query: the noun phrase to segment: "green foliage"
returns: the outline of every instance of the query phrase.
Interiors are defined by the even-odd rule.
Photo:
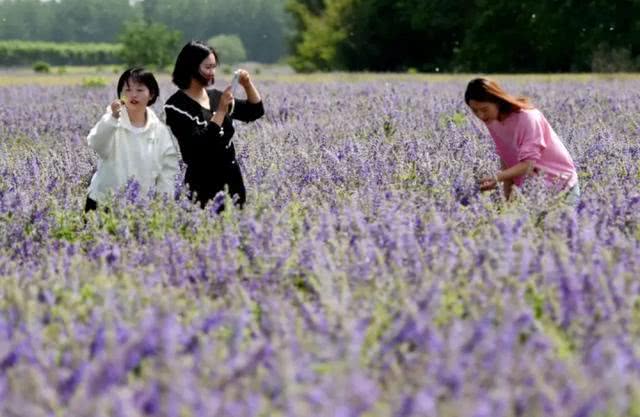
[[[40,73],[50,73],[51,71],[50,65],[47,62],[43,61],[37,61],[33,64],[32,68],[35,72]]]
[[[100,77],[87,77],[89,78],[84,78],[82,81],[82,86],[84,87],[91,88],[95,88],[104,87],[107,85],[107,81],[104,78]]]
[[[357,70],[407,70],[412,67],[417,71],[433,71],[437,68],[444,68],[453,55],[454,43],[463,31],[459,8],[455,1],[433,0],[429,1],[407,0],[400,2],[380,0],[367,2],[352,0],[325,0],[323,9],[314,11],[307,1],[289,0],[288,9],[294,16],[300,34],[294,40],[292,65],[297,71],[338,69]]]
[[[198,39],[205,40],[215,35],[224,34],[237,34],[241,39],[246,50],[248,60],[271,63],[276,61],[287,53],[286,48],[286,38],[290,27],[288,17],[285,12],[284,0],[146,0],[140,3],[145,21],[151,22],[161,22],[170,27],[181,31],[184,35],[183,42],[192,39]]]
[[[285,11],[285,0],[135,0],[60,0],[52,1],[30,0],[0,1],[0,39],[19,39],[25,41],[76,42],[102,42],[115,43],[129,20],[143,20],[149,23],[160,23],[183,34],[182,43],[190,39],[206,39],[217,34],[236,33],[242,40],[249,60],[273,64],[287,54],[287,40],[291,35],[292,28],[290,16]],[[314,0],[316,4],[323,0]]]
[[[606,43],[602,43],[594,50],[591,61],[591,70],[594,72],[602,72],[606,73],[613,72],[632,72],[640,69],[640,55],[635,61],[631,55],[631,51],[627,48],[610,48]]]
[[[230,64],[246,61],[247,57],[246,51],[242,41],[238,35],[217,35],[208,40],[208,44],[215,48],[221,61]]]
[[[288,9],[295,17],[299,27],[304,28],[295,47],[294,56],[290,62],[293,68],[299,72],[324,71],[334,69],[341,69],[343,63],[338,55],[338,47],[347,40],[347,29],[341,25],[343,21],[342,16],[347,12],[346,8],[350,6],[351,0],[327,0],[322,14],[318,14],[301,2],[289,1]]]
[[[449,127],[447,126],[451,125],[458,127],[463,126],[466,122],[466,117],[464,113],[458,112],[454,112],[456,113],[442,115],[439,120],[440,126],[444,128]]]
[[[17,39],[33,41],[42,40],[57,42],[114,42],[117,34],[126,20],[136,16],[136,9],[131,7],[128,0],[63,0],[51,1],[29,0],[14,0],[10,1],[0,1],[0,15],[3,19],[0,28],[0,39]]]
[[[35,42],[9,40],[11,41],[0,41],[0,65],[7,66],[19,66],[30,65],[35,61],[44,61],[51,65],[83,65],[110,64],[119,62],[118,55],[121,47],[117,44],[73,43]]]
[[[514,2],[506,0],[486,1],[462,0],[342,0],[288,0],[287,8],[292,15],[297,33],[292,38],[292,66],[299,71],[343,69],[352,70],[440,72],[444,71],[497,72],[596,71],[632,71],[638,69],[640,52],[640,20],[626,17],[640,15],[640,1],[611,2],[604,0],[577,2],[570,0],[525,0]]]
[[[178,31],[171,30],[164,25],[159,23],[148,24],[142,21],[134,21],[126,24],[123,33],[118,37],[122,44],[121,57],[128,66],[147,66],[159,69],[163,69],[173,63],[181,45],[182,34]]]

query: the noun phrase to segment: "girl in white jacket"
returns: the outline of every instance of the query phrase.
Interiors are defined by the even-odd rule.
[[[85,211],[95,210],[99,204],[105,204],[108,193],[124,186],[131,177],[139,183],[144,193],[154,186],[159,191],[173,196],[175,177],[178,172],[178,152],[168,128],[156,115],[150,107],[156,100],[159,94],[159,86],[152,73],[142,68],[131,68],[124,72],[119,79],[117,88],[118,98],[108,106],[107,111],[89,133],[87,140],[90,147],[96,151],[99,157],[98,168],[91,181]]]

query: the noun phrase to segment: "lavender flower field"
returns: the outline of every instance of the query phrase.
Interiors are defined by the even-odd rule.
[[[82,208],[97,159],[84,138],[114,96],[115,88],[8,86],[0,88],[0,416],[41,417],[363,416],[513,417],[518,416],[640,416],[640,79],[543,82],[522,78],[505,81],[506,90],[530,96],[562,138],[578,166],[583,199],[575,209],[546,194],[537,181],[529,181],[515,202],[505,203],[499,193],[478,195],[475,179],[498,168],[491,138],[463,103],[466,79],[435,82],[415,81],[309,82],[261,81],[255,78],[265,100],[266,116],[252,125],[237,124],[235,143],[249,193],[245,210],[201,210],[187,201],[181,186],[175,199],[142,194],[134,182],[113,198],[113,210],[83,217]],[[175,90],[166,81],[159,104]]]

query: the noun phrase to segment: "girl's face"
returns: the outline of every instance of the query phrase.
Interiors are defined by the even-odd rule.
[[[497,104],[492,102],[479,101],[473,100],[469,100],[469,106],[475,115],[481,120],[485,123],[489,123],[493,121],[499,120],[499,109]]]
[[[124,101],[128,111],[142,110],[146,108],[152,97],[150,92],[147,86],[141,83],[136,82],[132,80],[128,80],[125,84],[121,93],[121,97]]]
[[[209,56],[202,61],[199,67],[199,72],[201,76],[203,81],[207,81],[206,82],[205,86],[213,85],[215,81],[215,72],[217,64],[215,57],[212,52]]]

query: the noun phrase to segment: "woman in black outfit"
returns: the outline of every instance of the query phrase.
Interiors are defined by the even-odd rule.
[[[198,41],[192,41],[184,46],[177,58],[173,74],[173,82],[180,89],[165,102],[166,122],[177,139],[183,159],[187,166],[185,180],[190,190],[191,196],[203,207],[218,193],[228,188],[229,193],[237,206],[241,207],[247,198],[240,168],[237,162],[233,142],[234,129],[232,119],[248,122],[254,121],[263,116],[264,110],[261,98],[247,71],[239,70],[239,83],[246,92],[247,100],[234,99],[230,86],[223,91],[206,88],[214,84],[218,57],[214,49],[206,44]]]

